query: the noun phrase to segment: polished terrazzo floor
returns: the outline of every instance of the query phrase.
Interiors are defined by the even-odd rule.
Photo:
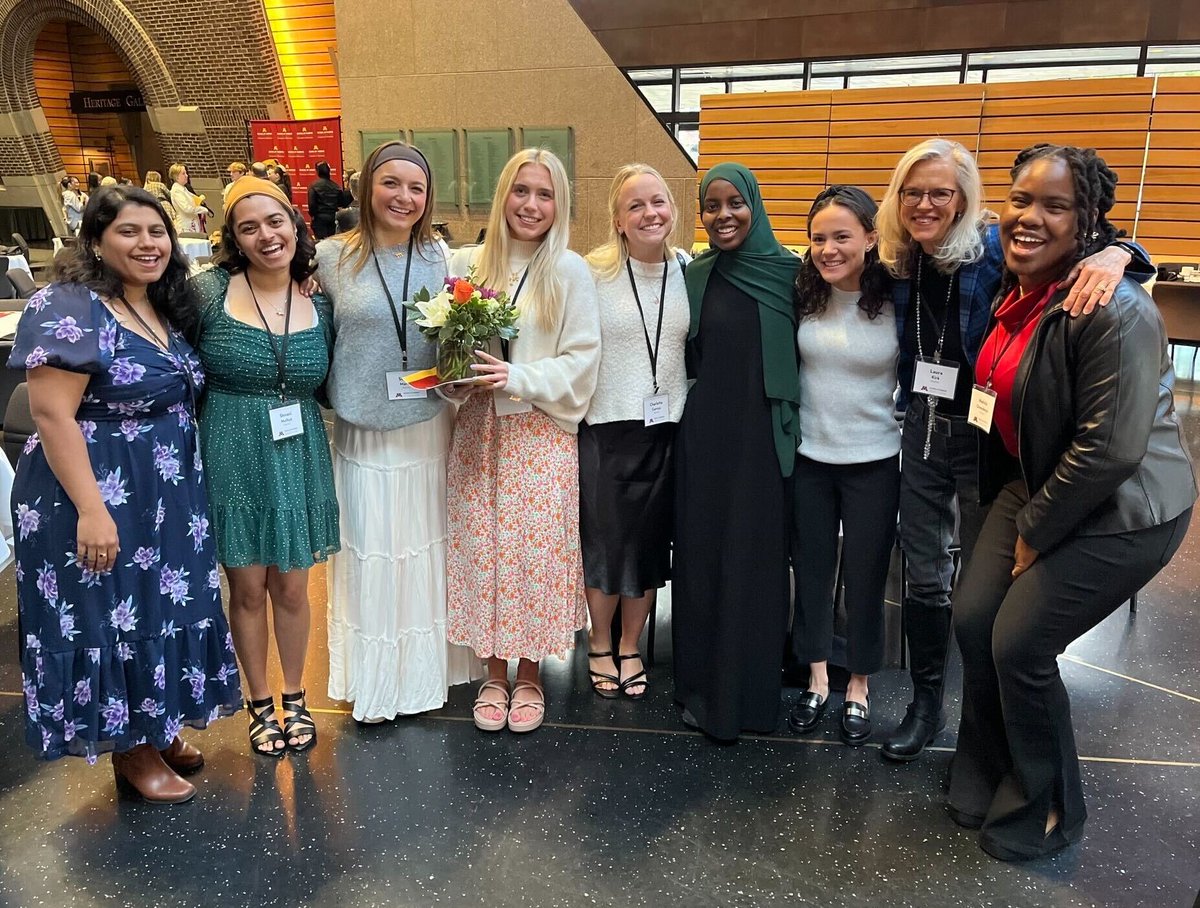
[[[344,706],[325,697],[324,620],[318,616],[309,663],[310,704],[318,708],[321,742],[308,754],[275,762],[248,755],[242,716],[190,735],[208,757],[194,802],[173,809],[117,800],[107,758],[90,768],[82,760],[37,763],[23,746],[14,591],[8,575],[0,581],[0,906],[506,905],[801,906],[1191,906],[1200,886],[1200,529],[1198,520],[1176,560],[1141,594],[1136,617],[1123,608],[1069,650],[1061,664],[1072,698],[1090,817],[1084,842],[1053,858],[1016,865],[996,863],[944,815],[942,787],[957,723],[958,698],[951,696],[951,724],[933,752],[908,767],[883,762],[875,745],[853,750],[837,741],[831,714],[813,737],[801,739],[785,730],[722,747],[680,725],[670,695],[669,608],[660,608],[652,694],[643,703],[602,701],[589,694],[582,651],[547,664],[548,723],[532,736],[484,735],[470,724],[472,691],[458,687],[444,710],[379,726],[357,726]],[[877,730],[898,718],[906,698],[905,673],[893,667],[872,680],[872,704]],[[1200,391],[1187,384],[1177,397],[1194,455],[1200,455]],[[313,572],[314,612],[323,613],[323,574]]]

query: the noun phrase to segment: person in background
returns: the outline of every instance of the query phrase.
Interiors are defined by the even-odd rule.
[[[247,171],[246,165],[241,162],[235,161],[230,163],[227,169],[227,174],[230,180],[223,189],[222,194],[222,207],[226,207],[229,193],[231,189],[237,181],[246,175]]]
[[[795,467],[792,560],[796,591],[792,635],[794,660],[810,667],[809,685],[789,714],[789,727],[802,734],[813,730],[824,713],[830,693],[828,662],[832,651],[835,586],[839,557],[845,565],[846,667],[851,673],[838,730],[844,743],[859,747],[871,737],[869,676],[884,666],[884,591],[895,537],[899,487],[900,430],[893,414],[898,346],[890,297],[891,277],[879,260],[875,225],[876,205],[867,193],[857,187],[834,185],[819,193],[808,214],[809,247],[795,282],[800,389],[799,444]]]
[[[308,188],[308,212],[314,235],[318,241],[333,235],[336,231],[336,214],[343,200],[344,190],[330,179],[331,170],[328,162],[320,161],[315,166],[317,177]]]
[[[478,285],[507,292],[517,303],[519,336],[509,344],[494,343],[474,367],[484,386],[472,389],[458,412],[448,471],[448,638],[471,648],[488,663],[488,680],[481,686],[474,710],[475,725],[483,731],[529,732],[541,726],[546,707],[538,669],[544,656],[573,649],[575,633],[587,624],[580,545],[577,429],[595,388],[600,346],[600,330],[595,287],[585,261],[569,249],[570,185],[562,162],[547,149],[523,149],[510,158],[499,177],[484,245],[455,252],[449,267],[455,277],[473,273]],[[508,680],[509,660],[519,661],[511,695]]]
[[[101,188],[118,185],[117,179],[111,176],[107,175],[101,179],[100,184]]]
[[[146,172],[143,188],[157,199],[159,203],[163,208],[169,220],[174,224],[176,217],[173,205],[171,204],[169,188],[162,182],[161,173],[155,170],[150,170]]]
[[[179,735],[184,726],[199,728],[240,708],[238,669],[224,613],[204,474],[198,448],[194,402],[205,381],[204,371],[184,335],[194,327],[197,310],[186,281],[188,267],[169,222],[153,195],[135,187],[99,189],[84,212],[78,243],[58,254],[54,282],[33,296],[20,319],[8,366],[26,371],[30,408],[36,428],[18,462],[12,489],[15,565],[28,742],[43,759],[82,755],[91,763],[109,751],[118,789],[157,803],[179,803],[193,798],[196,788],[180,776],[202,768],[204,755]]]
[[[899,540],[906,559],[906,595],[902,606],[914,696],[903,719],[880,750],[885,758],[903,763],[917,758],[944,727],[943,691],[951,622],[950,599],[955,563],[951,549],[957,540],[961,563],[968,563],[985,514],[979,505],[977,443],[967,419],[972,383],[971,374],[1003,270],[998,229],[984,225],[982,184],[975,160],[962,145],[943,139],[929,139],[917,144],[899,159],[877,215],[880,258],[895,278],[891,292],[900,347],[898,408],[903,412]],[[1116,242],[1080,263],[1065,279],[1072,284],[1067,307],[1078,313],[1107,301],[1128,263],[1131,270],[1149,275],[1153,271],[1136,245]],[[942,378],[931,383],[933,364]]]
[[[590,614],[589,671],[592,689],[601,698],[642,698],[649,688],[637,645],[658,591],[669,580],[673,498],[672,453],[675,433],[686,396],[685,346],[690,316],[684,274],[687,257],[671,245],[678,223],[677,206],[662,176],[646,164],[628,164],[618,170],[609,192],[610,237],[586,258],[597,284],[601,331],[601,351],[597,384],[579,433],[580,532],[587,600]],[[615,646],[610,632],[619,605],[622,630]]]
[[[250,166],[250,170],[249,172],[251,176],[262,179],[268,179],[267,167],[263,162],[254,161]]]
[[[444,253],[431,235],[433,181],[428,162],[416,148],[394,141],[374,150],[365,163],[367,202],[358,228],[317,245],[318,280],[333,304],[336,339],[328,392],[336,416],[333,433],[333,468],[340,506],[343,552],[333,556],[328,567],[329,695],[352,703],[356,721],[375,723],[444,706],[450,686],[478,677],[482,670],[468,648],[446,643],[446,466],[454,420],[453,407],[437,394],[406,388],[401,373],[430,368],[436,363],[437,343],[425,337],[405,305],[419,289],[440,290],[448,273]]]
[[[63,178],[60,184],[62,191],[61,195],[64,216],[68,230],[73,236],[78,234],[82,221],[82,216],[86,202],[84,195],[80,190],[80,184],[77,178],[68,176]]]
[[[196,195],[188,188],[189,176],[186,165],[177,163],[169,168],[168,175],[171,182],[170,193],[170,201],[175,213],[175,227],[179,234],[204,232],[202,216],[205,212],[203,195]]]
[[[350,174],[347,179],[347,185],[350,196],[350,201],[347,207],[338,209],[335,219],[337,233],[344,233],[358,226],[360,218],[360,205],[359,196],[360,172],[356,171]]]
[[[99,189],[101,185],[102,178],[100,174],[93,171],[88,173],[87,178],[87,195],[89,196]]]
[[[701,219],[712,247],[688,266],[686,278],[690,303],[689,372],[696,380],[690,391],[677,434],[672,636],[675,695],[685,722],[720,740],[735,740],[743,730],[773,733],[778,725],[783,655],[789,608],[788,562],[792,475],[798,443],[798,375],[793,283],[801,261],[775,240],[754,174],[738,163],[720,163],[704,174],[699,193]]]
[[[1063,282],[1082,261],[1120,236],[1107,217],[1115,202],[1116,175],[1092,149],[1037,144],[1018,154],[999,224],[1006,271],[1002,298],[995,309],[974,368],[973,421],[982,432],[982,493],[993,504],[954,598],[954,629],[963,657],[963,712],[951,768],[948,807],[956,823],[980,831],[980,846],[998,860],[1022,860],[1054,853],[1080,838],[1087,817],[1069,703],[1057,661],[1066,648],[1129,599],[1169,562],[1186,535],[1198,489],[1173,397],[1174,374],[1162,319],[1151,297],[1132,278],[1118,280],[1108,306],[1081,320],[1067,317]]]
[[[288,199],[293,199],[292,185],[290,176],[283,164],[278,162],[275,162],[267,166],[266,170],[267,174],[267,179],[274,184],[278,185]]]
[[[332,315],[324,295],[305,296],[301,289],[313,272],[314,246],[303,222],[275,183],[240,179],[230,194],[217,266],[192,279],[201,307],[198,348],[210,380],[201,415],[201,441],[209,484],[212,521],[220,560],[230,584],[230,620],[249,698],[250,744],[255,753],[273,757],[307,750],[317,742],[317,729],[306,703],[303,674],[310,629],[308,569],[339,549],[338,512],[324,423],[314,395],[327,376],[332,340]],[[268,595],[283,678],[283,725],[281,730],[267,678]]]

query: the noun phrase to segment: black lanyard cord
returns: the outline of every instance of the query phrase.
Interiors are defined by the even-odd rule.
[[[627,258],[626,267],[635,301],[641,320],[650,362],[654,394],[659,394],[659,388],[657,378],[657,366],[658,352],[660,347],[668,270],[668,260],[664,253],[662,279],[655,340],[652,346],[632,267],[631,260]]]
[[[377,273],[387,299],[393,319],[402,353],[402,365],[406,370],[408,366],[407,321],[408,309],[402,305],[398,313],[391,291],[383,274],[377,255],[373,251],[372,256]],[[409,285],[414,246],[414,237],[410,234],[407,250],[405,272],[402,295],[402,304],[409,299]]]
[[[246,280],[257,312],[264,327],[274,357],[276,361],[278,387],[281,401],[286,398],[286,368],[290,330],[290,317],[292,309],[292,283],[289,279],[285,306],[283,334],[278,343],[259,304],[255,291],[247,273]]]
[[[195,379],[185,354],[176,352],[173,341],[170,326],[166,327],[166,338],[165,342],[151,326],[145,321],[137,310],[130,303],[123,295],[118,297],[141,327],[150,334],[154,342],[170,356],[176,357],[188,386],[194,415],[197,409],[196,402],[196,388]]]
[[[511,299],[511,304],[515,307],[519,299],[526,280],[528,276],[528,265],[522,275],[515,292]],[[510,342],[505,339],[501,339],[502,356],[505,361],[510,361]]]

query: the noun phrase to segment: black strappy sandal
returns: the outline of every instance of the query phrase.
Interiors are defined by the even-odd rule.
[[[252,750],[259,755],[274,758],[281,758],[286,751],[286,743],[283,731],[275,715],[273,696],[258,700],[247,700],[246,705],[251,721],[249,728],[249,738]],[[278,741],[285,741],[285,747],[276,747]],[[263,749],[263,745],[269,745],[269,749]]]
[[[306,706],[305,689],[298,692],[282,694],[281,705],[285,713],[283,731],[288,749],[295,753],[301,753],[313,747],[317,741],[317,729],[312,716]],[[301,744],[292,745],[289,739],[298,738],[310,734],[309,740]]]
[[[643,664],[643,669],[630,677],[619,682],[619,691],[632,700],[640,700],[649,692],[648,676]],[[619,655],[616,658],[619,673],[621,662],[633,659],[641,659],[640,653],[636,652],[631,654]],[[641,686],[642,690],[637,693],[631,693],[629,688],[634,686]]]
[[[621,681],[618,676],[593,670],[589,667],[588,672],[592,690],[598,696],[605,699],[616,699],[622,694]],[[612,650],[601,652],[588,652],[588,659],[614,657]],[[610,689],[603,688],[598,685],[606,682],[617,685]]]

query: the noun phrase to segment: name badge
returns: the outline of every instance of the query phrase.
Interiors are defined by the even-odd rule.
[[[959,365],[951,361],[938,362],[928,357],[918,357],[915,362],[912,392],[926,394],[945,399],[954,399]]]
[[[420,370],[411,370],[407,372],[401,371],[390,371],[386,372],[387,395],[389,400],[428,399],[428,390],[415,388],[408,384],[405,378]]]
[[[977,384],[973,386],[967,419],[968,423],[977,427],[984,432],[990,432],[992,424],[997,395],[995,391],[989,388]]]
[[[532,404],[512,395],[508,392],[503,390],[497,390],[493,392],[495,410],[498,417],[502,417],[532,412]]]
[[[301,435],[304,431],[301,409],[299,402],[294,401],[274,406],[269,410],[272,438],[277,441]]]
[[[648,427],[668,421],[670,414],[669,394],[664,393],[646,396],[643,400],[644,425]]]

